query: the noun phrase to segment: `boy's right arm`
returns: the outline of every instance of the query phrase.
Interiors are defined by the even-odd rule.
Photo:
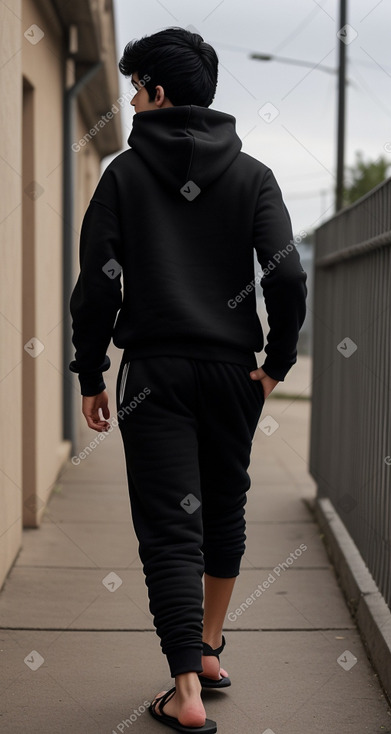
[[[254,223],[254,244],[259,262],[264,273],[261,283],[264,295],[269,327],[265,349],[266,357],[262,368],[267,375],[277,381],[283,381],[286,375],[297,359],[297,343],[300,329],[305,319],[307,289],[306,285],[307,275],[301,265],[299,255],[294,244],[291,220],[283,200],[281,191],[272,171],[268,168],[264,177],[257,205]]]

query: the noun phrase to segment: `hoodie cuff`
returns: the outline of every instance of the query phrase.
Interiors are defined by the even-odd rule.
[[[69,365],[70,372],[78,373],[78,376],[81,389],[81,394],[84,396],[94,396],[106,389],[106,385],[103,379],[102,373],[110,368],[111,364],[110,358],[106,354],[104,360],[97,370],[80,370],[77,360],[73,360]]]
[[[286,366],[276,365],[273,361],[268,358],[266,358],[265,362],[261,367],[268,376],[275,380],[283,382],[286,376],[293,365]]]
[[[78,375],[81,391],[82,396],[93,396],[97,395],[106,389],[106,385],[103,379],[102,372],[98,372],[96,373],[79,373]]]

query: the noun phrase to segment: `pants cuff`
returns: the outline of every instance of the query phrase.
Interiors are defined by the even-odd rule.
[[[208,575],[219,578],[230,578],[234,577],[239,576],[240,572],[241,561],[241,557],[236,560],[232,560],[228,566],[226,561],[224,562],[224,566],[219,567],[210,563],[206,561],[205,562],[204,572]]]
[[[203,649],[202,646],[198,647],[180,647],[172,651],[166,653],[167,659],[170,669],[171,677],[174,677],[179,674],[191,672],[202,673],[202,662],[201,658]]]

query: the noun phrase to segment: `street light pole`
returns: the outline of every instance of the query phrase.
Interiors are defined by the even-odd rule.
[[[331,73],[338,73],[337,122],[337,163],[335,197],[335,211],[338,212],[343,207],[344,169],[345,127],[345,110],[346,88],[349,81],[346,77],[346,45],[343,39],[338,37],[339,43],[339,58],[338,69],[319,64],[315,67],[313,63],[305,61],[276,56],[272,54],[262,53],[253,53],[249,55],[251,59],[263,61],[280,61],[284,63],[294,64],[302,66],[307,66]],[[347,0],[340,0],[339,23],[339,31],[346,25],[347,11]]]
[[[251,59],[263,61],[275,61],[279,62],[286,63],[293,65],[303,66],[314,70],[314,63],[308,61],[286,57],[281,56],[277,56],[273,54],[259,53],[251,53],[250,56]],[[316,64],[316,69],[324,71],[331,74],[335,74],[337,69],[321,64]]]
[[[346,45],[342,39],[339,39],[339,55],[338,78],[338,104],[337,127],[337,171],[336,188],[335,209],[337,213],[342,208],[343,202],[344,170],[345,127],[345,108],[346,86],[345,74],[346,70]],[[347,7],[347,0],[340,0],[340,11],[339,30],[346,25]]]

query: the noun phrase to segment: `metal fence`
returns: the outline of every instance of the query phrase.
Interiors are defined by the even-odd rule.
[[[317,484],[319,498],[327,497],[331,501],[355,543],[386,602],[391,607],[391,177],[357,202],[326,222],[316,231],[314,273],[313,328],[313,370],[310,463],[310,471]]]

